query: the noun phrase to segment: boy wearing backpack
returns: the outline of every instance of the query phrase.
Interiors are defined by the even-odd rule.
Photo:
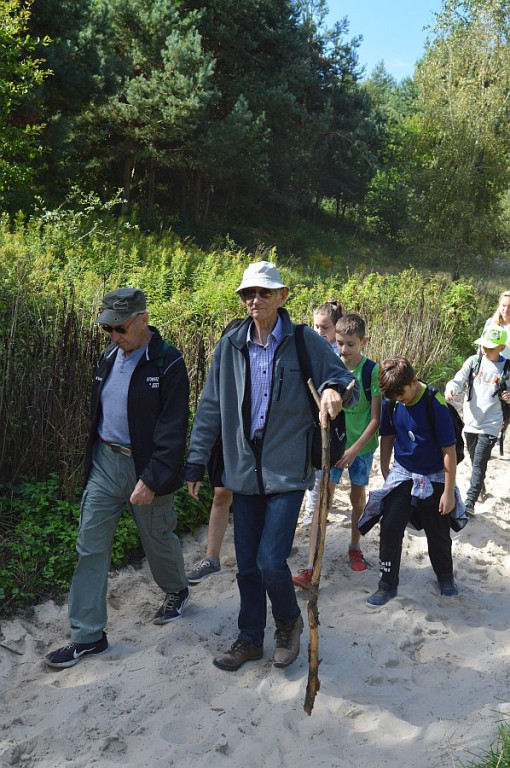
[[[455,432],[447,405],[441,395],[418,380],[410,363],[402,356],[392,356],[380,364],[379,383],[382,395],[389,401],[383,404],[380,432],[381,436],[380,447],[381,470],[386,482],[382,489],[371,492],[368,504],[358,526],[363,535],[380,519],[380,577],[378,590],[365,601],[369,607],[378,608],[397,596],[403,537],[406,526],[410,523],[416,528],[425,530],[429,555],[442,595],[451,596],[458,594],[453,575],[449,515],[454,509],[458,515],[465,518],[463,505],[455,485],[457,457]],[[394,464],[390,472],[390,460],[394,451]]]
[[[505,349],[508,339],[506,330],[496,325],[484,330],[482,337],[473,342],[481,347],[479,355],[470,356],[445,388],[445,399],[450,402],[459,393],[467,389],[463,407],[465,439],[472,463],[472,471],[469,488],[466,495],[466,511],[468,515],[474,515],[474,508],[483,486],[488,462],[492,449],[498,438],[503,419],[502,403],[510,403],[510,360],[505,360],[501,354]]]
[[[360,399],[357,406],[344,410],[346,430],[346,449],[342,457],[330,470],[330,492],[332,497],[335,485],[339,482],[344,470],[348,469],[351,488],[350,497],[352,506],[351,519],[351,540],[348,552],[350,568],[355,571],[364,571],[367,566],[360,547],[361,534],[356,526],[366,505],[366,487],[368,483],[375,450],[378,446],[378,432],[381,410],[381,397],[378,381],[378,365],[364,355],[363,350],[368,340],[365,323],[359,315],[348,314],[341,317],[336,324],[336,342],[342,361],[348,369],[360,382]],[[319,506],[317,502],[314,510],[309,542],[308,567],[292,578],[295,585],[306,589],[310,587],[318,528]]]

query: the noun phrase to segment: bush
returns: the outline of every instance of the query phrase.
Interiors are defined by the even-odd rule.
[[[88,402],[94,366],[105,340],[94,321],[102,294],[121,285],[136,285],[147,292],[151,322],[158,326],[165,338],[183,351],[190,378],[192,408],[196,407],[215,345],[226,323],[246,313],[235,293],[246,264],[262,256],[248,256],[229,241],[228,248],[207,253],[170,231],[146,235],[129,222],[113,219],[97,199],[89,197],[78,212],[63,208],[26,221],[0,218],[0,417],[3,429],[0,439],[0,505],[1,587],[7,607],[19,606],[66,587],[73,569],[77,513],[77,493],[81,487],[83,456],[88,426]],[[488,297],[481,297],[469,281],[454,282],[441,275],[423,275],[414,269],[405,269],[396,274],[380,274],[364,269],[336,274],[324,268],[279,259],[274,250],[265,250],[263,257],[276,262],[291,290],[287,306],[294,321],[311,323],[313,308],[336,296],[347,312],[358,312],[366,319],[370,338],[368,354],[377,361],[395,352],[408,356],[421,377],[441,387],[473,349],[471,342],[484,323]],[[176,498],[181,533],[207,520],[210,491],[204,503],[196,503],[182,490]],[[119,526],[113,562],[117,568],[139,545],[129,516]]]
[[[52,473],[46,482],[21,481],[17,486],[0,485],[0,595],[1,613],[7,615],[18,609],[50,597],[55,597],[68,590],[76,562],[75,545],[78,528],[80,509],[79,498],[72,501],[63,499],[57,476]],[[117,529],[112,550],[112,568],[119,568],[143,555],[136,525],[131,515],[126,512],[121,516]],[[207,521],[210,501],[212,496],[210,488],[206,485],[202,500],[198,502],[192,499],[184,488],[178,490],[175,497],[175,506],[178,517],[177,533],[182,534],[194,529],[197,525]]]

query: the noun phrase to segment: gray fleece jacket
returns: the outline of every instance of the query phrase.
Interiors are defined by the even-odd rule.
[[[240,326],[224,336],[217,345],[194,421],[184,476],[187,481],[202,480],[212,448],[221,434],[225,467],[224,484],[229,490],[244,494],[266,494],[306,489],[313,486],[314,476],[310,455],[313,421],[308,398],[298,361],[294,335],[295,327],[285,309],[279,309],[283,327],[282,341],[275,352],[270,400],[260,454],[257,458],[250,440],[251,398],[247,333],[251,318],[247,318]],[[311,329],[305,327],[304,340],[313,373],[313,382],[319,394],[328,386],[334,386],[342,395],[353,377],[327,342]],[[359,384],[355,378],[355,386],[348,404],[355,407],[359,400]]]
[[[463,406],[464,431],[469,433],[486,434],[497,437],[501,428],[503,417],[501,403],[498,396],[494,394],[502,376],[505,362],[501,355],[498,362],[492,362],[486,357],[482,355],[480,367],[473,380],[473,388],[471,400],[467,401],[467,391]],[[474,355],[467,359],[451,381],[446,384],[445,395],[451,391],[457,394],[466,389],[468,385],[470,370],[476,366],[478,356]],[[507,380],[507,387],[510,388],[510,380]]]

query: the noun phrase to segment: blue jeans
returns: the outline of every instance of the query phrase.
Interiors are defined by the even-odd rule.
[[[484,484],[488,461],[489,461],[492,449],[497,441],[497,438],[487,434],[465,432],[465,437],[468,450],[472,464],[472,471],[469,488],[466,495],[466,503],[474,505],[477,501]]]
[[[269,597],[275,622],[293,623],[300,614],[290,570],[286,562],[291,550],[304,490],[290,492],[265,495],[253,495],[233,494],[234,529],[235,549],[238,568],[237,579],[241,602],[238,623],[240,638],[252,644],[262,646],[266,622],[266,593]]]

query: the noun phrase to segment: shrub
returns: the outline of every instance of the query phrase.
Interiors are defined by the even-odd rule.
[[[313,309],[329,298],[339,298],[346,312],[359,312],[366,319],[370,338],[368,354],[377,361],[395,352],[408,356],[422,377],[440,387],[473,349],[471,341],[482,327],[489,297],[480,297],[471,283],[405,269],[396,274],[381,274],[364,269],[338,273],[280,258],[273,248],[251,257],[229,242],[226,248],[207,253],[170,231],[147,235],[128,222],[113,219],[95,198],[84,199],[82,210],[62,209],[25,221],[0,218],[0,419],[3,429],[0,439],[1,490],[0,495],[0,584],[7,606],[20,606],[66,586],[73,568],[77,512],[77,491],[81,488],[83,455],[88,427],[88,402],[94,366],[105,341],[94,322],[102,294],[121,285],[135,285],[147,291],[150,321],[159,327],[164,337],[183,351],[190,378],[192,408],[196,407],[216,342],[227,322],[246,313],[234,292],[249,261],[264,258],[276,261],[291,291],[287,306],[295,322],[311,322]],[[196,503],[182,489],[176,497],[181,533],[206,521],[211,494],[204,491],[204,502]],[[120,523],[112,561],[117,568],[139,545],[129,515]]]
[[[32,482],[25,480],[14,486],[6,484],[0,485],[0,598],[1,612],[7,614],[38,601],[57,596],[68,589],[76,563],[75,545],[80,513],[80,501],[76,498],[71,501],[64,499],[57,477],[53,472],[46,482]],[[136,525],[131,515],[124,511],[119,521],[112,549],[112,568],[120,568],[143,554]],[[194,529],[198,524],[206,522],[212,493],[207,484],[203,496],[199,502],[192,499],[183,487],[175,495],[175,506],[178,517],[177,533],[182,534]]]

